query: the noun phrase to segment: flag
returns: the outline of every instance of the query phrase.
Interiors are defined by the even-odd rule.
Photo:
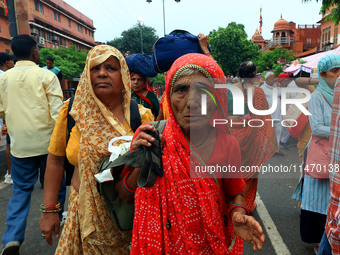
[[[4,7],[5,15],[6,17],[8,14],[8,9],[7,4],[7,0],[0,0]]]
[[[263,24],[262,15],[262,6],[260,9],[260,22],[259,20],[260,26],[260,34],[262,34],[262,22]]]

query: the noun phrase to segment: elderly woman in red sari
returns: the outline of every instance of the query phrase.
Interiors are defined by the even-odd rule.
[[[121,175],[122,180],[116,184],[116,188],[121,198],[126,201],[135,201],[135,214],[131,250],[131,254],[150,254],[154,253],[167,254],[242,254],[243,246],[242,239],[251,243],[255,251],[261,249],[265,238],[260,224],[252,217],[247,215],[248,211],[242,193],[245,184],[239,173],[241,161],[240,156],[240,149],[237,141],[230,133],[227,125],[214,126],[212,122],[213,118],[225,118],[223,110],[227,103],[227,91],[222,89],[217,93],[213,84],[225,82],[224,74],[222,70],[214,60],[202,54],[187,54],[176,60],[168,73],[166,83],[166,91],[170,114],[160,138],[163,144],[162,149],[162,164],[164,172],[163,177],[159,177],[152,188],[137,188],[137,179],[140,172],[140,167]],[[156,129],[149,125],[142,125],[136,133],[131,148],[136,149],[143,145],[150,146],[154,139],[144,131]],[[211,172],[197,171],[197,167],[200,169],[218,165],[233,168],[235,173]],[[201,115],[201,95],[207,96],[207,115]],[[135,190],[135,195],[130,193]]]
[[[257,115],[250,112],[248,103],[247,102],[247,94],[252,92],[253,98],[253,107],[258,110],[268,110],[268,103],[262,89],[258,87],[254,86],[257,72],[257,66],[251,61],[244,61],[240,66],[238,71],[240,80],[240,82],[233,85],[236,86],[243,92],[245,102],[244,107],[244,114],[239,116],[233,115],[233,98],[231,93],[228,94],[228,114],[230,119],[241,124],[230,125],[231,133],[235,136],[239,143],[241,150],[241,155],[242,165],[246,170],[243,175],[246,185],[244,192],[247,205],[251,213],[255,210],[256,206],[255,200],[258,181],[257,176],[257,172],[247,171],[253,166],[262,166],[266,161],[272,157],[277,150],[277,141],[274,128],[271,121],[265,121],[272,118],[270,115]],[[253,121],[248,126],[249,121]]]

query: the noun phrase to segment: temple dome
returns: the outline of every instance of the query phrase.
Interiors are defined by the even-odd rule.
[[[263,37],[259,32],[257,28],[256,31],[253,36],[252,35],[251,41],[264,41],[264,38]]]
[[[289,22],[281,18],[282,19],[280,19],[274,24],[274,28],[273,31],[284,30],[290,30],[290,26]]]

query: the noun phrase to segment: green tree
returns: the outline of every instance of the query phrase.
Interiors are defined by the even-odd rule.
[[[71,80],[75,77],[79,77],[81,74],[85,66],[86,57],[87,55],[87,51],[78,51],[75,46],[68,47],[59,47],[58,49],[48,48],[42,48],[40,51],[40,66],[46,66],[45,59],[50,56],[54,58],[54,65],[60,69],[64,77],[65,78]]]
[[[330,13],[330,16],[327,17],[326,20],[330,20],[337,24],[340,22],[340,0],[322,0],[322,4],[321,10],[320,12],[324,15],[329,9],[329,8],[334,6],[336,7],[332,9]],[[303,0],[303,2],[309,2],[313,0],[311,0]],[[316,0],[316,2],[321,1],[321,0]]]
[[[251,41],[247,39],[247,35],[244,28],[244,25],[232,22],[225,28],[219,27],[217,31],[215,30],[211,32],[209,36],[210,44],[213,56],[222,68],[225,73],[231,73],[236,76],[240,64],[244,61],[249,60],[254,60],[260,55],[260,51],[258,47]]]
[[[128,51],[132,54],[137,53],[142,53],[151,54],[153,45],[157,41],[158,37],[154,28],[137,23],[131,28],[122,32],[120,37],[107,42],[107,44],[112,46],[124,53]],[[142,42],[141,39],[141,32],[142,34]],[[143,46],[143,52],[141,51]]]
[[[159,74],[155,77],[152,77],[148,78],[150,82],[153,82],[153,85],[156,86],[165,85],[165,78],[164,74]]]
[[[258,72],[262,72],[268,70],[272,70],[276,75],[280,74],[283,70],[285,65],[289,63],[294,60],[296,58],[292,52],[292,51],[281,47],[277,47],[273,50],[267,52],[262,55],[261,54],[255,62],[257,66],[258,70]]]

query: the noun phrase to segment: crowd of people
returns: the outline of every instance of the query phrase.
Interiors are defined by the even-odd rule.
[[[2,133],[7,135],[8,170],[4,182],[13,185],[13,194],[8,205],[6,223],[7,230],[2,237],[3,247],[2,254],[19,254],[20,245],[23,243],[31,195],[39,174],[44,196],[40,209],[42,213],[39,223],[42,236],[51,247],[55,238],[59,238],[55,254],[243,254],[243,241],[250,242],[254,251],[263,249],[265,235],[259,222],[251,215],[257,208],[255,200],[258,183],[258,171],[242,173],[241,166],[262,166],[273,156],[283,156],[281,148],[287,144],[291,130],[280,125],[282,120],[299,117],[302,113],[294,109],[281,116],[281,88],[304,88],[312,93],[307,107],[311,114],[302,128],[297,143],[300,161],[304,167],[312,157],[313,137],[328,141],[330,150],[329,165],[339,165],[339,97],[340,55],[325,55],[318,64],[318,79],[313,81],[309,78],[289,79],[288,73],[277,76],[271,71],[267,72],[260,87],[261,77],[253,61],[240,62],[237,78],[224,73],[209,51],[208,37],[199,33],[198,37],[203,53],[185,54],[176,60],[166,74],[165,90],[160,101],[155,95],[147,77],[129,70],[124,55],[111,45],[97,45],[90,50],[74,97],[64,101],[60,83],[62,75],[51,56],[46,59],[46,67],[39,68],[40,56],[36,41],[30,35],[19,35],[12,38],[11,46],[15,58],[5,53],[0,53],[0,114],[5,120]],[[315,251],[321,254],[340,254],[338,221],[339,201],[339,173],[335,171],[328,178],[318,178],[302,171],[293,199],[301,201],[301,240],[315,244]],[[132,137],[130,152],[145,148],[153,151],[156,139],[160,141],[159,164],[151,165],[160,172],[152,187],[139,186],[139,178],[144,166],[125,168],[111,183],[120,202],[134,204],[133,228],[125,231],[119,227],[99,190],[96,176],[104,158],[110,156],[109,142],[115,138],[114,146],[122,145],[128,135]],[[65,162],[72,164],[71,179],[66,221],[62,221],[66,195]],[[237,170],[231,172],[195,171],[219,165]],[[235,111],[239,98],[233,92],[234,88],[242,92],[242,114]],[[155,140],[155,121],[166,121],[164,129]],[[216,118],[230,120],[228,125],[215,125]],[[291,93],[284,98],[299,98],[304,95]],[[231,85],[230,89],[216,89],[221,84]],[[272,113],[263,115],[258,112],[274,108]],[[267,119],[279,119],[273,125]],[[205,114],[201,114],[205,97]]]

